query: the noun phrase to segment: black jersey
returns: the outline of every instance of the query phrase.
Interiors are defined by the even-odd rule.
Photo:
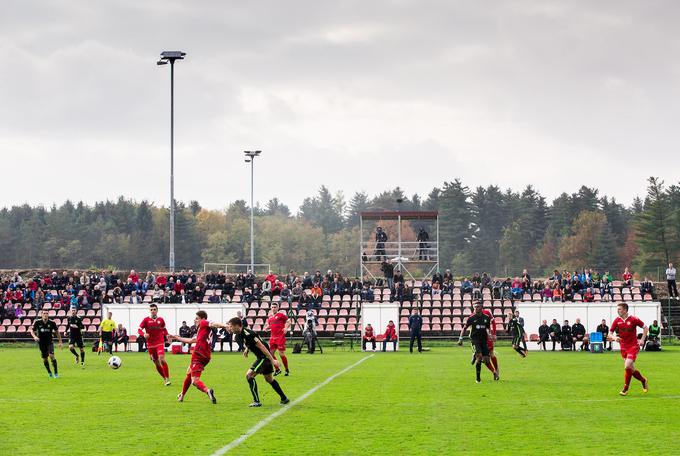
[[[84,330],[84,326],[81,318],[77,316],[69,316],[67,321],[69,331],[71,336],[79,336],[82,334],[82,330]]]
[[[471,327],[470,338],[474,340],[478,340],[487,339],[488,335],[488,331],[491,326],[491,319],[488,315],[482,314],[472,314],[466,322],[466,327]]]
[[[38,335],[40,344],[48,344],[52,343],[53,332],[57,332],[58,328],[54,321],[48,319],[46,323],[41,319],[39,319],[34,322],[33,327],[33,331]]]
[[[509,327],[510,333],[517,336],[518,335],[524,334],[525,331],[518,317],[514,316],[509,320],[508,326],[509,324]]]
[[[250,352],[258,358],[268,358],[267,354],[266,354],[257,346],[257,342],[260,341],[269,352],[269,347],[267,343],[263,340],[260,337],[257,333],[247,328],[243,328],[239,336],[243,344],[247,347]]]

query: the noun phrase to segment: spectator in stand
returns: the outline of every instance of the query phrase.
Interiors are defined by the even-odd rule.
[[[335,297],[336,296],[340,296],[340,297],[344,296],[345,292],[344,284],[340,282],[338,277],[335,277],[331,285],[330,290],[330,294],[331,298]]]
[[[186,321],[182,321],[182,325],[179,329],[179,336],[185,338],[190,338],[191,336],[191,329],[192,328],[187,325]],[[190,344],[183,343],[182,342],[182,347],[183,347]]]
[[[610,301],[613,297],[613,291],[612,284],[607,273],[602,278],[600,286],[600,292],[601,298],[606,301]]]
[[[612,349],[612,341],[608,339],[609,328],[606,323],[605,319],[601,320],[601,324],[597,326],[596,331],[602,334],[603,346],[603,347],[609,351],[613,350]],[[609,344],[608,346],[606,345]]]
[[[142,299],[141,297],[137,295],[137,292],[133,290],[131,294],[128,299],[128,302],[133,305],[142,303]]]
[[[481,287],[482,291],[485,288],[490,289],[488,290],[492,291],[492,282],[491,278],[486,271],[482,274],[481,281]]]
[[[656,296],[655,296],[653,283],[646,277],[645,276],[643,280],[640,284],[640,292],[643,298],[645,294],[650,294],[652,297],[652,299],[656,299]]]
[[[402,269],[397,269],[394,273],[393,279],[393,283],[400,283],[404,284],[405,283],[405,279],[401,270]]]
[[[394,288],[391,293],[390,298],[390,302],[398,301],[399,302],[403,304],[405,294],[404,285],[402,282],[397,282],[399,283],[396,283]]]
[[[552,323],[549,328],[550,330],[550,337],[552,344],[552,351],[555,351],[555,345],[558,340],[560,340],[561,334],[561,327],[557,321],[556,319],[553,319]]]
[[[518,299],[522,299],[523,290],[522,283],[519,278],[520,277],[515,277],[511,284],[511,297],[516,300]]]
[[[669,299],[678,299],[678,291],[676,283],[676,270],[674,267],[673,263],[669,263],[667,268],[665,272],[666,272],[667,283],[668,289]]]
[[[593,287],[599,289],[601,284],[602,279],[602,275],[600,274],[598,270],[592,271],[592,275]]]
[[[579,348],[580,351],[589,351],[589,342],[585,327],[580,323],[580,318],[576,318],[576,320],[572,328],[572,337],[573,341],[572,350],[576,350],[576,343],[579,341],[583,342]]]
[[[386,233],[379,225],[376,229],[375,237],[376,245],[374,253],[377,261],[383,260],[387,259],[386,258],[385,242],[389,239]]]
[[[562,275],[557,268],[553,272],[553,274],[550,279],[551,281],[555,282],[561,286],[562,282]]]
[[[387,283],[387,287],[391,289],[393,287],[394,269],[394,265],[387,261],[383,261],[381,265],[381,270],[384,274],[385,279]]]
[[[530,274],[528,273],[527,269],[523,269],[521,281],[522,285],[522,289],[527,293],[531,293],[531,287],[532,283]]]
[[[574,271],[574,272],[571,277],[571,288],[573,291],[573,293],[579,293],[583,287],[581,280],[577,271]]]
[[[360,298],[362,302],[373,302],[374,300],[374,292],[369,283],[364,283],[360,294]]]
[[[270,296],[271,298],[272,292],[272,284],[269,280],[265,280],[262,282],[261,295],[264,296]]]
[[[481,287],[482,279],[479,273],[477,272],[475,272],[471,280],[472,283],[474,288],[479,288]]]
[[[628,270],[630,269],[626,267],[622,276],[623,280],[623,281],[627,287],[632,287],[633,283],[633,274]]]
[[[539,339],[537,342],[537,344],[542,347],[543,351],[547,351],[546,344],[550,336],[550,326],[547,325],[547,320],[543,320],[542,325],[538,327]]]
[[[583,295],[583,301],[586,302],[593,302],[594,300],[594,295],[592,287],[587,287]]]
[[[454,278],[450,269],[446,269],[444,274],[442,278],[442,281],[448,281],[452,283],[454,282]]]
[[[425,260],[425,261],[429,259],[429,256],[427,250],[429,247],[428,243],[429,241],[429,235],[426,230],[422,227],[420,227],[419,231],[416,238],[418,242],[418,259],[422,261]]]
[[[300,280],[297,280],[294,285],[291,291],[291,302],[297,302],[297,309],[298,311],[302,309],[305,303],[304,298],[304,291]]]
[[[311,290],[310,299],[311,304],[314,309],[317,309],[321,307],[321,302],[323,297],[323,293],[322,290],[319,285],[315,284],[312,288]]]
[[[139,277],[135,271],[136,270],[131,270],[129,275],[128,278],[128,279],[136,285],[139,281]]]
[[[568,302],[573,302],[574,300],[574,292],[571,287],[570,285],[566,285],[563,291],[562,296],[562,301],[565,302],[570,301]]]
[[[364,329],[364,333],[362,339],[362,348],[365,352],[367,350],[366,347],[367,342],[372,342],[372,351],[376,352],[376,337],[373,328],[369,322]]]
[[[15,318],[19,319],[24,317],[24,315],[25,315],[23,310],[21,304],[17,303],[15,307]]]
[[[33,300],[33,306],[38,313],[42,308],[46,301],[44,292],[43,292],[42,288],[38,288],[38,289],[35,294]]]
[[[437,272],[433,274],[431,282],[432,284],[437,283],[441,286],[444,280],[442,275],[441,275],[438,270]]]
[[[387,343],[392,341],[393,345],[393,351],[397,351],[397,343],[398,339],[394,323],[391,319],[387,324],[386,330],[383,336],[384,336],[382,350],[384,352],[386,351]]]
[[[466,294],[472,294],[473,290],[473,285],[471,281],[470,281],[468,277],[465,277],[461,285],[461,291],[463,295]],[[447,290],[447,292],[451,293],[451,290]]]
[[[437,286],[441,294],[452,294],[453,292],[454,285],[448,280],[444,280],[443,285],[442,283],[440,288],[438,283],[437,282]]]
[[[546,283],[545,287],[544,288],[541,293],[542,302],[546,303],[547,302],[552,302],[553,300],[553,291],[550,287],[550,285]]]
[[[291,291],[286,283],[281,283],[281,289],[279,293],[281,301],[282,302],[286,302],[290,305],[288,306],[290,307],[292,303],[292,295]]]

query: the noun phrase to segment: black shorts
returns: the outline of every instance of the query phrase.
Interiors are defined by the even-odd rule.
[[[70,333],[69,336],[69,345],[72,345],[80,347],[78,348],[83,348],[84,344],[83,343],[82,334],[76,334]]]
[[[488,343],[487,339],[473,339],[471,340],[474,352],[475,353],[481,353],[483,357],[488,357],[490,354]]]
[[[271,362],[268,358],[259,358],[251,365],[250,369],[257,374],[266,375],[272,374],[275,371]]]
[[[102,332],[102,342],[112,342],[113,340],[113,332]]]
[[[49,354],[54,354],[54,346],[52,341],[48,342],[50,343],[44,343],[40,342],[39,344],[39,348],[41,352],[41,357],[43,358],[47,358]]]

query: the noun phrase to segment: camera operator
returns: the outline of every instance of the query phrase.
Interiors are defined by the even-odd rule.
[[[318,323],[316,317],[314,310],[309,309],[306,314],[306,321],[304,331],[303,329],[304,344],[307,345],[309,355],[315,353],[317,338],[316,327]]]
[[[376,243],[375,254],[377,260],[379,261],[386,258],[385,243],[388,239],[386,232],[379,225],[376,229],[375,239]]]
[[[429,247],[428,243],[429,239],[429,235],[425,229],[421,227],[418,232],[416,240],[418,241],[418,259],[421,260],[425,260],[425,261],[429,259],[427,251]]]

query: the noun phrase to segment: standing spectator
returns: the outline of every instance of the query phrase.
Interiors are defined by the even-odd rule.
[[[605,319],[601,320],[601,324],[597,326],[596,331],[602,334],[603,343],[603,347],[610,351],[612,350],[612,342],[607,337],[609,332],[609,328],[606,323]]]
[[[376,352],[376,337],[374,333],[374,329],[369,322],[364,329],[364,334],[362,340],[362,347],[365,352],[366,350],[366,343],[371,341],[372,345],[372,351]]]
[[[393,350],[396,351],[397,349],[397,341],[398,339],[394,323],[392,320],[389,320],[386,330],[383,336],[384,336],[382,350],[385,353],[388,341],[393,343]]]
[[[394,269],[394,265],[387,261],[383,261],[381,266],[381,270],[384,274],[385,280],[386,278],[388,288],[393,288]]]
[[[666,275],[668,287],[668,293],[670,299],[678,299],[678,291],[676,283],[676,270],[673,265],[673,263],[669,263],[666,271]]]
[[[542,325],[538,327],[539,336],[539,340],[537,341],[537,345],[542,346],[543,351],[547,351],[546,344],[547,341],[550,336],[550,330],[551,332],[550,326],[547,325],[547,320],[543,320]]]
[[[418,341],[417,342],[417,348],[419,353],[422,352],[422,342],[421,331],[423,320],[419,313],[418,309],[414,308],[410,317],[409,316],[408,325],[410,332],[410,336],[409,349],[410,353],[413,353],[414,340]]]

